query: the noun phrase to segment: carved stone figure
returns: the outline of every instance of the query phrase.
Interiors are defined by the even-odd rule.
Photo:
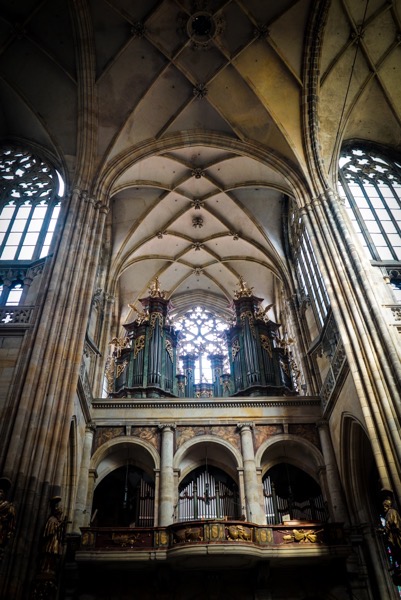
[[[11,481],[7,478],[0,478],[0,560],[2,558],[5,548],[13,536],[15,528],[15,521],[16,513],[13,503],[7,500],[6,496],[11,485]]]
[[[384,532],[386,536],[392,552],[392,556],[396,564],[395,567],[395,571],[397,574],[401,574],[401,519],[400,515],[396,509],[392,507],[392,502],[389,498],[383,501],[383,508],[385,516],[385,527]]]

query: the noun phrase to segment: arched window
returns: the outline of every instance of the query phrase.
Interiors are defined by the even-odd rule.
[[[180,367],[183,368],[182,360],[185,355],[192,355],[196,356],[195,362],[194,379],[195,384],[205,382],[211,384],[215,378],[213,371],[213,363],[211,356],[224,356],[224,367],[228,361],[228,352],[225,332],[228,328],[228,324],[221,318],[200,306],[197,306],[191,310],[187,312],[181,317],[174,320],[174,327],[180,332],[179,339],[179,351]]]
[[[64,185],[58,172],[49,164],[26,148],[10,145],[0,147],[0,260],[34,260],[47,256],[53,236],[60,208],[60,201],[64,191]]]
[[[290,211],[289,228],[289,240],[290,250],[294,264],[299,286],[301,300],[307,300],[310,302],[318,329],[322,329],[330,305],[326,289],[309,236],[302,219],[295,207]]]
[[[345,205],[354,227],[355,231],[373,264],[387,268],[387,273],[397,299],[401,300],[401,160],[391,160],[381,151],[371,147],[358,146],[344,149],[341,155],[339,165],[339,192],[345,199]]]
[[[278,524],[286,520],[297,520],[315,522],[323,522],[327,520],[327,513],[322,494],[319,486],[312,477],[300,469],[288,463],[280,463],[271,468],[263,478],[266,519],[268,524]]]

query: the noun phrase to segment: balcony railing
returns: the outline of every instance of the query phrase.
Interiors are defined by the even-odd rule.
[[[31,320],[34,308],[33,306],[24,306],[4,305],[0,307],[0,327],[10,325],[20,325],[25,327],[29,325]]]
[[[209,520],[173,524],[167,527],[143,528],[82,528],[82,536],[79,550],[83,552],[87,551],[91,553],[98,551],[104,552],[123,551],[131,553],[153,550],[169,550],[175,548],[211,544],[237,545],[244,544],[255,547],[264,548],[283,546],[289,546],[294,549],[298,546],[322,547],[346,544],[342,524],[331,524],[311,523],[299,521],[289,521],[281,525],[272,525],[266,526],[240,521]]]

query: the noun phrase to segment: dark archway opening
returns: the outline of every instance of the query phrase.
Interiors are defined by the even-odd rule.
[[[101,527],[152,527],[154,523],[154,501],[155,493],[153,480],[141,469],[132,465],[126,465],[115,470],[105,477],[97,487],[94,494],[92,524]]]
[[[271,468],[266,474],[263,479],[264,498],[267,523],[272,524],[277,524],[287,520],[302,520],[314,522],[325,522],[327,518],[327,511],[320,487],[314,479],[302,470],[288,463],[280,463]]]

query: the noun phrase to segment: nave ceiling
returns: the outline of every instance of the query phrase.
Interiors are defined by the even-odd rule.
[[[400,148],[399,129],[401,118],[401,0],[336,0],[331,2],[242,0],[211,0],[203,2],[187,0],[75,0],[22,0],[18,3],[0,2],[0,128],[3,138],[27,139],[44,148],[55,158],[69,185],[88,185],[89,193],[112,196],[105,247],[109,273],[108,291],[117,296],[117,318],[121,324],[132,317],[128,304],[138,303],[157,274],[162,289],[169,291],[178,309],[200,302],[226,311],[240,275],[268,305],[276,301],[282,281],[289,285],[282,231],[285,197],[313,193],[311,156],[305,140],[314,125],[319,157],[328,182],[335,171],[341,140],[359,138]],[[314,115],[303,113],[311,89],[306,75],[312,58],[316,59],[315,90],[318,96]],[[310,31],[312,20],[324,20],[318,44]]]

